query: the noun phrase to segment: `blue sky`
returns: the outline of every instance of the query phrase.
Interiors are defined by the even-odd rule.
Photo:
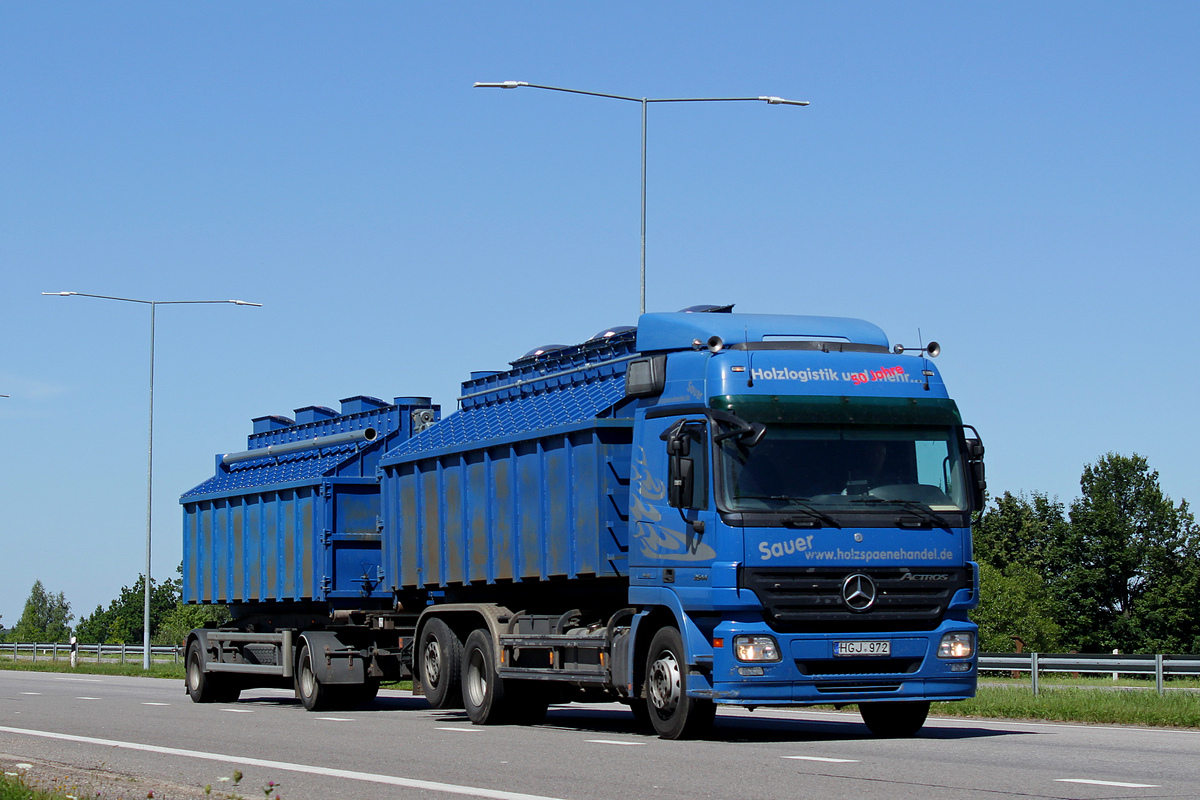
[[[807,108],[745,103],[653,105],[649,113],[648,310],[733,302],[739,311],[857,316],[879,324],[894,342],[940,341],[939,366],[966,419],[984,435],[992,490],[1042,490],[1070,502],[1083,466],[1107,451],[1144,454],[1174,500],[1198,500],[1195,333],[1200,282],[1200,7],[1193,3],[230,3],[163,4],[3,3],[0,11],[0,390],[0,490],[0,623],[14,625],[35,578],[65,595],[78,615],[109,601],[143,569],[149,312],[133,304],[39,295],[62,290],[162,300],[245,298],[265,307],[171,306],[158,308],[155,395],[154,576],[169,577],[181,558],[179,494],[211,475],[214,453],[244,449],[252,417],[355,396],[431,395],[449,411],[470,370],[499,368],[538,344],[580,342],[606,326],[635,323],[638,309],[640,117],[638,104],[533,90],[472,90],[473,81],[515,80],[644,97],[778,95],[812,102]]]

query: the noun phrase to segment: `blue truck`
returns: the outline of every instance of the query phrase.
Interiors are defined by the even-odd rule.
[[[246,451],[217,455],[215,476],[184,494],[184,601],[230,606],[233,622],[189,633],[186,690],[195,702],[233,701],[249,686],[287,686],[310,710],[362,704],[374,698],[381,682],[409,677],[435,708],[464,708],[473,723],[535,723],[553,703],[617,700],[628,705],[639,724],[668,739],[702,736],[711,728],[717,706],[857,704],[866,725],[879,736],[910,736],[923,726],[931,701],[971,698],[977,685],[976,628],[967,615],[980,596],[971,547],[971,518],[984,502],[983,444],[973,427],[965,425],[931,361],[939,347],[893,348],[877,326],[855,319],[732,313],[730,305],[642,315],[636,327],[606,329],[580,345],[537,347],[500,371],[472,372],[448,417],[426,397],[344,399],[339,413],[317,405],[255,420]]]

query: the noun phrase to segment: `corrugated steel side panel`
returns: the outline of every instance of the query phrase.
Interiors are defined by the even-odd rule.
[[[321,495],[319,487],[301,487],[275,492],[204,500],[185,505],[184,562],[187,566],[184,577],[183,598],[185,602],[226,604],[277,601],[309,601],[323,598],[322,577],[326,574],[315,532],[326,529],[329,505]]]
[[[419,590],[498,582],[615,576],[626,574],[629,475],[632,423],[581,426],[562,433],[387,466],[383,484],[384,585],[397,590]]]

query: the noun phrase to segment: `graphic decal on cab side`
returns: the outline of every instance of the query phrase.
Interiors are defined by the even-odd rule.
[[[664,503],[666,496],[666,486],[664,482],[654,477],[650,469],[644,448],[638,446],[638,456],[633,463],[635,491],[630,492],[630,515],[634,524],[632,534],[644,558],[674,561],[712,561],[716,556],[715,550],[707,544],[689,526],[685,532],[682,519],[665,522],[658,508]]]

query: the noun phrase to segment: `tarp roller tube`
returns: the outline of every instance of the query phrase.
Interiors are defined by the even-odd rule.
[[[369,427],[361,430],[315,437],[310,439],[222,455],[221,464],[226,466],[246,461],[347,444],[362,442],[371,443],[378,437],[377,429]]]

